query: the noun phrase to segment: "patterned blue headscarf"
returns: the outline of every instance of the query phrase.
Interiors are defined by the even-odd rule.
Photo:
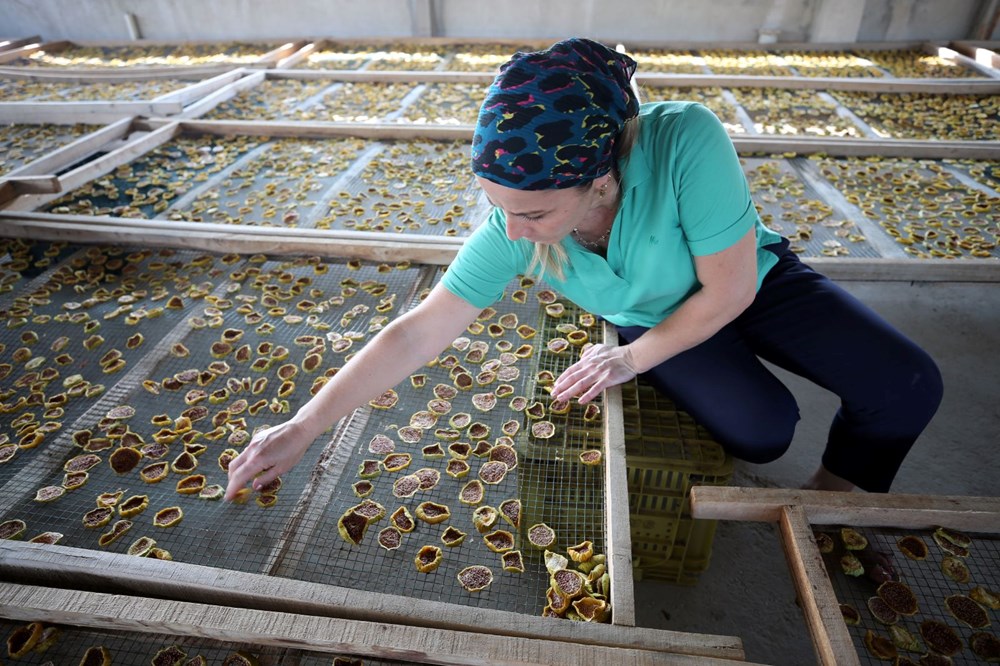
[[[627,121],[638,114],[638,101],[629,83],[637,64],[630,58],[589,39],[574,38],[559,42],[545,51],[528,53],[518,52],[501,69],[490,88],[480,111],[472,145],[472,167],[475,174],[501,185],[522,190],[560,189],[582,185],[611,171],[614,158],[614,142]]]

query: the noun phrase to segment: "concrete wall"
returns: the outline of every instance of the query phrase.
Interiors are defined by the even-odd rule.
[[[296,37],[391,37],[424,36],[504,38],[554,38],[578,34],[608,40],[668,42],[673,41],[754,42],[763,34],[779,41],[847,42],[966,39],[975,36],[976,25],[988,23],[998,3],[994,0],[506,0],[499,2],[473,0],[0,0],[0,38],[40,34],[43,38],[109,41],[130,38],[124,14],[134,14],[142,37],[155,40],[278,39]],[[1000,39],[1000,30],[994,28],[991,39]]]

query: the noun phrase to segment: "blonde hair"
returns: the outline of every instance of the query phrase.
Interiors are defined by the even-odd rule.
[[[534,243],[532,257],[524,274],[542,280],[547,273],[551,273],[557,280],[562,281],[565,276],[565,268],[568,263],[568,256],[566,250],[558,243]],[[626,122],[616,141],[615,152],[615,161],[619,162],[628,156],[636,142],[639,130],[639,117],[637,116]],[[619,176],[619,187],[623,187],[623,182]],[[581,187],[591,187],[594,181]]]

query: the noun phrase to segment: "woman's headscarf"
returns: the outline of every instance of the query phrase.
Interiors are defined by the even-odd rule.
[[[518,52],[501,69],[490,88],[480,111],[472,145],[472,166],[474,173],[495,183],[520,190],[560,189],[581,185],[607,173],[613,165],[615,140],[627,121],[638,114],[638,101],[629,83],[637,64],[630,58],[589,39],[574,38],[559,42],[545,51],[528,53]]]

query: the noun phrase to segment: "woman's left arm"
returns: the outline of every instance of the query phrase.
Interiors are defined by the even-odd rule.
[[[586,403],[598,396],[604,389],[624,382],[705,341],[738,316],[748,307],[755,297],[757,280],[756,248],[756,229],[753,225],[738,242],[719,252],[694,258],[696,272],[701,288],[665,319],[630,344],[616,347],[595,344],[583,354],[580,360],[562,373],[553,386],[552,396],[558,400],[567,400],[578,395],[580,403]]]

